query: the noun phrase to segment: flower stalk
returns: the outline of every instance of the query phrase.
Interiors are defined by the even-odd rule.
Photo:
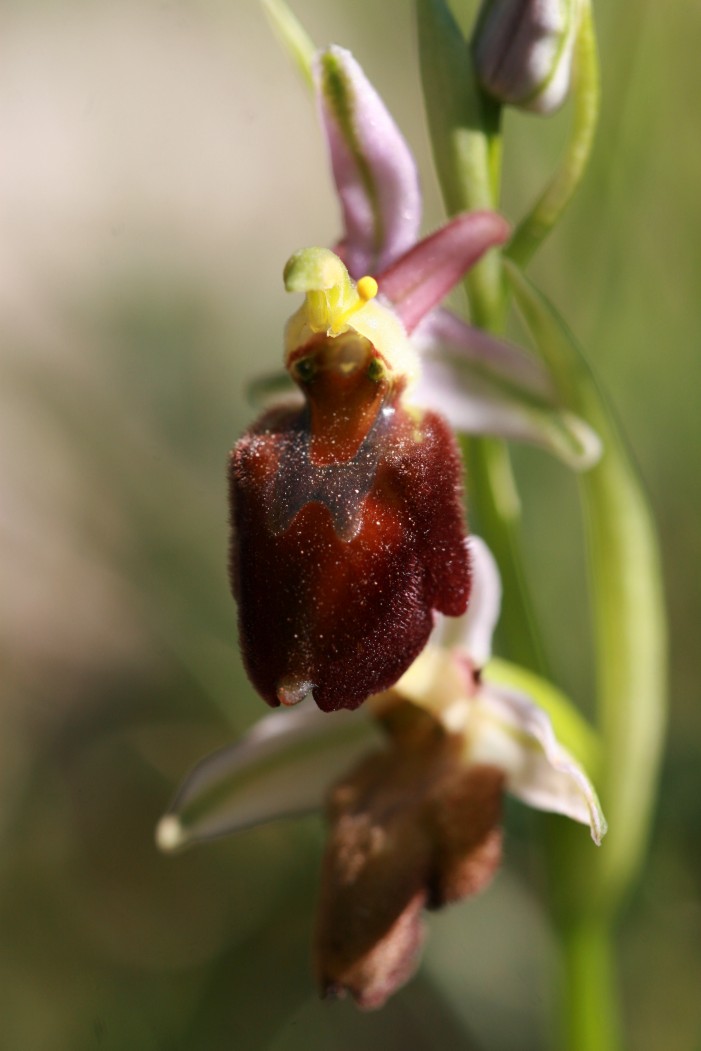
[[[488,201],[493,208],[498,204],[501,153],[500,104],[480,91],[473,69],[471,51],[444,0],[417,0],[417,23],[423,92],[437,173],[448,215],[460,207],[476,206],[477,201]],[[520,502],[508,451],[504,443],[478,437],[466,443],[465,452],[469,467],[470,486],[481,530],[487,537],[498,559],[510,598],[501,631],[515,659],[536,671],[547,673],[547,662],[524,572],[520,535]],[[497,253],[491,253],[464,283],[474,323],[491,332],[502,332],[505,323],[506,289]]]
[[[468,48],[450,11],[442,0],[417,0],[417,18],[421,77],[435,164],[448,214],[452,215],[464,210],[496,207],[498,195],[498,163],[500,155],[497,112],[480,91],[473,73]],[[477,326],[487,329],[500,329],[504,303],[499,260],[495,253],[490,253],[471,273],[466,280],[472,319]]]
[[[620,1029],[614,979],[612,922],[618,905],[640,867],[656,780],[664,720],[665,628],[657,548],[648,508],[617,431],[590,377],[551,308],[519,272],[510,269],[510,283],[566,404],[590,423],[603,439],[605,452],[601,465],[582,477],[581,484],[587,522],[588,558],[592,583],[605,798],[615,832],[615,845],[608,846],[594,863],[595,880],[582,884],[582,872],[589,869],[579,844],[563,852],[561,832],[549,842],[550,870],[557,888],[552,907],[564,963],[562,1006],[567,1047],[579,1051],[620,1048]],[[418,0],[418,19],[427,106],[437,157],[437,168],[448,212],[468,189],[478,163],[477,189],[499,183],[487,164],[487,126],[475,127],[480,111],[462,85],[454,94],[454,108],[427,82],[431,70],[442,66],[441,46],[447,59],[459,50],[458,31],[442,0]],[[563,162],[535,206],[518,226],[504,257],[526,263],[559,219],[583,175],[591,149],[598,112],[598,67],[591,6],[585,2],[575,46],[574,119]],[[542,652],[525,590],[518,548],[518,499],[505,447],[482,441],[470,441],[471,484],[487,535],[497,550],[507,580],[515,585],[508,598],[516,604],[515,627],[531,641],[525,661],[542,669]],[[467,286],[472,315],[493,332],[501,330],[508,292],[496,252],[496,265]],[[456,126],[467,125],[478,144],[470,166],[461,166],[459,154],[449,148],[456,133],[444,116],[451,113]],[[452,88],[447,80],[443,88],[449,96]]]
[[[572,198],[585,172],[592,148],[598,119],[600,95],[598,54],[592,10],[589,0],[583,0],[580,25],[575,43],[574,66],[574,78],[572,94],[573,114],[571,126],[563,157],[557,170],[528,215],[521,220],[506,251],[508,258],[523,267],[527,264],[559,219]]]
[[[607,921],[598,917],[587,917],[582,921],[560,928],[560,947],[563,969],[561,996],[561,1027],[567,1051],[618,1051],[623,1045],[619,1016],[617,978],[612,939]]]
[[[597,860],[598,884],[595,897],[602,911],[613,914],[641,866],[646,846],[664,736],[666,713],[666,638],[665,607],[658,548],[653,521],[637,474],[608,408],[575,341],[552,306],[512,264],[507,269],[516,302],[568,400],[582,411],[604,439],[605,452],[598,466],[579,478],[584,508],[595,634],[598,713],[603,755],[602,786],[610,821],[617,828],[609,849]]]
[[[538,678],[492,658],[492,638],[501,605],[501,582],[495,560],[482,540],[470,538],[474,588],[470,607],[458,621],[440,617],[427,647],[393,687],[369,699],[361,714],[336,713],[333,718],[305,705],[263,718],[241,741],[204,759],[187,776],[156,832],[159,848],[170,853],[201,841],[325,805],[328,828],[315,939],[315,967],[322,996],[336,998],[350,994],[361,1009],[377,1009],[415,972],[424,935],[423,913],[477,893],[489,884],[500,863],[502,798],[505,792],[537,809],[562,815],[589,829],[595,844],[600,845],[608,826],[586,769],[597,765],[590,729],[562,695]]]

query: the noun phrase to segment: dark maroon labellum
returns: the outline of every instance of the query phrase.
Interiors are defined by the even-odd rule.
[[[451,432],[440,416],[407,409],[397,400],[390,401],[380,368],[373,365],[344,373],[325,365],[323,340],[302,372],[307,403],[302,409],[279,408],[268,411],[233,448],[230,464],[232,527],[230,566],[233,593],[238,603],[241,648],[251,682],[271,706],[297,703],[311,690],[321,710],[354,709],[370,695],[392,686],[423,648],[433,625],[432,610],[456,617],[465,611],[471,585],[461,497],[459,456]]]

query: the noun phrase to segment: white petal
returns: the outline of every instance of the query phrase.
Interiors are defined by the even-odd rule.
[[[440,309],[432,312],[416,329],[412,338],[424,359],[423,375],[410,394],[417,404],[439,410],[455,429],[465,433],[488,434],[538,445],[548,450],[574,469],[582,471],[597,462],[601,454],[601,444],[597,435],[585,422],[566,410],[559,404],[552,380],[542,361],[520,347],[470,326],[448,310]]]
[[[196,765],[184,781],[156,831],[156,841],[161,850],[172,851],[198,841],[223,835],[285,816],[308,812],[321,806],[327,789],[345,768],[382,737],[374,722],[362,712],[323,713],[311,704],[272,714],[261,720],[237,743],[215,752]]]
[[[595,790],[581,767],[572,756],[556,739],[549,717],[525,695],[509,688],[484,683],[475,701],[468,728],[469,761],[498,765],[506,772],[506,789],[516,797],[538,809],[562,814],[590,826],[592,837],[598,846],[606,832],[607,826]]]
[[[462,617],[456,618],[439,617],[431,639],[431,644],[445,648],[459,647],[470,659],[475,668],[481,669],[491,657],[492,638],[500,613],[502,590],[499,571],[494,557],[484,541],[479,537],[472,535],[468,539],[472,568],[472,586],[468,610]]]
[[[456,659],[456,653],[432,642],[419,655],[391,690],[392,694],[397,695],[430,712],[452,732],[463,733],[471,709],[470,698],[473,692],[473,673],[468,661]],[[365,703],[372,708],[375,702],[371,698]],[[382,708],[384,695],[379,695],[380,708]]]
[[[469,541],[469,547],[472,558],[472,587],[469,605],[464,618],[464,630],[462,646],[478,669],[484,667],[491,655],[492,638],[500,613],[502,589],[499,571],[494,557],[484,541],[480,537],[472,536]]]
[[[556,390],[552,379],[543,362],[532,353],[515,344],[469,324],[449,310],[442,308],[435,310],[419,324],[413,335],[421,353],[427,355],[446,355],[457,364],[464,363],[474,371],[481,371],[502,385],[513,386],[536,397],[554,404],[556,400]]]

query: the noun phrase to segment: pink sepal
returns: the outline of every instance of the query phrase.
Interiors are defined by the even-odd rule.
[[[510,229],[506,220],[495,212],[480,211],[459,214],[437,231],[416,244],[377,278],[380,291],[392,302],[408,333],[443,299],[488,249],[505,242],[509,238]]]

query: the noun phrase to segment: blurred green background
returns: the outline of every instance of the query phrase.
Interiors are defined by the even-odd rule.
[[[380,1013],[362,1016],[350,1004],[319,1004],[310,975],[309,940],[323,832],[318,817],[259,829],[172,859],[156,854],[152,830],[183,772],[206,751],[225,743],[265,712],[241,672],[225,571],[227,523],[224,476],[228,449],[253,415],[244,398],[247,380],[279,362],[283,323],[292,307],[282,288],[281,268],[293,249],[335,239],[339,219],[313,107],[253,0],[148,0],[121,2],[6,0],[0,16],[0,599],[2,686],[0,756],[0,1046],[11,1051],[219,1051],[436,1048],[536,1051],[549,1043],[553,955],[537,851],[522,809],[509,808],[505,868],[483,898],[430,918],[430,937],[419,977]],[[533,269],[587,348],[627,433],[650,493],[662,538],[672,636],[671,727],[649,862],[621,923],[621,985],[631,1048],[647,1051],[701,1048],[701,790],[698,626],[701,622],[700,343],[701,243],[700,6],[620,1],[597,5],[604,72],[602,123],[588,180]],[[529,567],[557,681],[589,709],[592,679],[576,491],[568,473],[536,451],[517,450]],[[407,0],[296,0],[295,9],[319,44],[336,41],[353,49],[416,149],[426,195],[426,231],[442,220],[419,91],[412,6]],[[511,116],[507,123],[505,212],[516,219],[553,165],[568,117],[547,121]]]

